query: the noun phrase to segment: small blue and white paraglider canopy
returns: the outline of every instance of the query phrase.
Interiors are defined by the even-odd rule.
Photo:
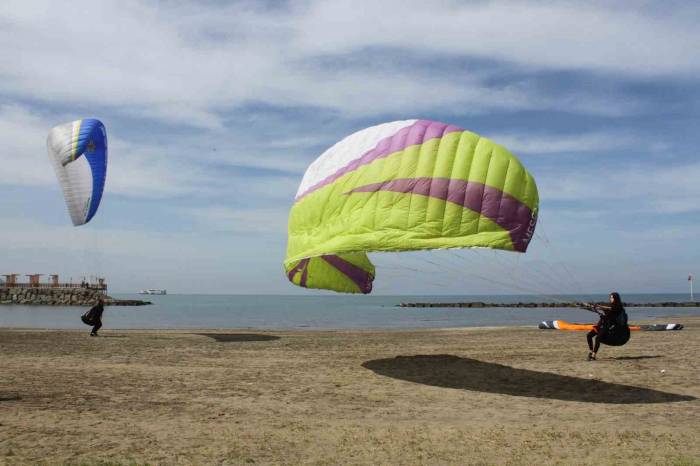
[[[98,119],[82,119],[54,127],[49,133],[47,140],[47,150],[63,193],[73,225],[77,226],[82,225],[90,221],[97,211],[103,194],[106,177],[107,161],[107,140],[105,127]]]

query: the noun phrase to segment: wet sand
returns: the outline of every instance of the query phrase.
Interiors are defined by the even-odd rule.
[[[700,317],[670,320],[687,324],[681,332],[635,332],[630,343],[621,348],[603,347],[598,362],[586,362],[585,334],[519,328],[382,331],[134,331],[102,330],[102,337],[90,338],[87,331],[0,330],[0,464],[339,464],[700,464]]]

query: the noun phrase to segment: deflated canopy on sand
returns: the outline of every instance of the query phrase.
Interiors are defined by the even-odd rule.
[[[299,286],[353,293],[370,293],[376,270],[365,252],[382,251],[388,252],[471,247],[480,247],[525,252],[535,229],[538,206],[538,191],[533,177],[524,169],[519,160],[503,147],[474,133],[443,123],[425,120],[405,120],[377,125],[352,134],[331,147],[309,166],[300,185],[289,219],[287,256],[284,263],[289,280]]]
[[[90,221],[97,211],[101,200],[105,184],[107,163],[107,140],[105,127],[98,119],[82,119],[54,127],[50,132],[47,139],[47,151],[62,190],[74,226],[82,225]]]
[[[544,329],[570,331],[589,331],[594,328],[594,324],[589,323],[585,324],[579,323],[571,323],[561,320],[552,320],[548,321],[542,321],[538,326],[539,329]],[[674,331],[681,330],[684,328],[683,324],[671,323],[666,324],[629,325],[629,331]]]

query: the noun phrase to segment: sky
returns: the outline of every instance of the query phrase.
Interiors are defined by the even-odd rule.
[[[440,294],[632,292],[685,292],[689,272],[700,274],[700,79],[700,6],[697,2],[451,1],[135,1],[70,1],[3,0],[0,9],[0,273],[59,273],[64,280],[103,274],[114,292],[132,292],[145,288],[167,288],[170,293],[315,294],[289,284],[283,271],[288,213],[306,167],[327,148],[351,132],[387,121],[416,118],[438,120],[487,136],[514,152],[537,180],[541,201],[537,233],[525,255],[484,250],[373,255],[377,270],[375,294]],[[88,116],[103,121],[110,140],[108,178],[101,208],[89,225],[73,228],[46,152],[46,135],[54,125]]]

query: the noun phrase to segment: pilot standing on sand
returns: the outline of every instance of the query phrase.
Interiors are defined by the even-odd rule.
[[[81,317],[82,320],[85,324],[93,326],[90,336],[98,336],[97,331],[102,327],[102,323],[101,319],[104,309],[104,302],[102,297],[99,297],[97,303],[87,312]]]

